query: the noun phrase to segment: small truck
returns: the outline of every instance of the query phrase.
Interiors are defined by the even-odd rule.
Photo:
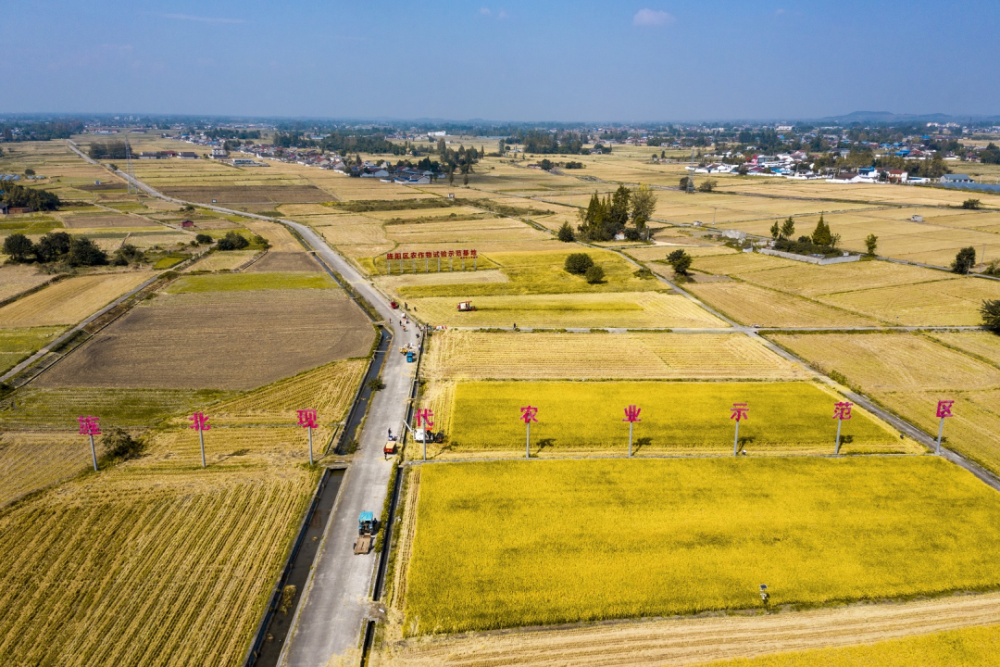
[[[359,535],[354,544],[354,551],[355,555],[363,555],[367,554],[371,551],[373,539],[378,527],[378,522],[371,511],[363,511],[359,517]]]

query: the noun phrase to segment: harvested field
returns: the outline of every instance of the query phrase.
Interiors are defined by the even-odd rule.
[[[426,465],[421,471],[417,524],[407,583],[404,632],[409,635],[693,613],[710,610],[759,609],[758,584],[769,584],[772,605],[832,605],[854,600],[878,600],[998,588],[1000,579],[993,557],[1000,544],[1000,497],[969,473],[936,457],[797,458],[726,458],[675,460],[530,461]],[[623,543],[623,524],[643,526]],[[953,507],[964,508],[956,521]]]
[[[330,194],[312,185],[247,185],[177,186],[161,185],[157,188],[162,194],[181,200],[210,204],[215,200],[219,205],[252,203],[257,204],[316,203],[328,202],[333,199]]]
[[[28,265],[12,265],[0,265],[0,300],[5,300],[44,283],[53,278],[53,276],[39,272],[36,267]]]
[[[464,220],[387,225],[385,229],[389,238],[400,243],[471,243],[495,241],[530,240],[548,240],[550,235],[519,221],[506,218],[492,218],[481,220]]]
[[[816,384],[800,382],[761,383],[757,382],[531,382],[460,382],[455,386],[453,403],[434,410],[449,438],[447,453],[480,451],[524,453],[524,425],[517,420],[522,404],[538,407],[538,423],[532,425],[533,452],[540,456],[577,455],[584,452],[626,453],[629,428],[621,422],[626,405],[639,404],[642,422],[635,425],[635,437],[640,439],[636,455],[672,453],[724,454],[733,450],[732,404],[748,403],[749,417],[739,430],[749,454],[833,453],[838,422],[832,418],[835,403],[847,399]],[[842,434],[851,441],[841,446],[841,454],[917,452],[911,445],[900,441],[892,429],[856,406],[851,419],[843,423]]]
[[[509,281],[508,277],[499,270],[478,270],[476,271],[467,271],[395,275],[391,276],[380,276],[375,278],[376,283],[390,290],[396,290],[407,287],[429,285],[452,285],[490,283],[501,283]]]
[[[252,232],[263,237],[269,242],[271,251],[282,253],[304,252],[304,247],[285,226],[279,223],[272,223],[247,219],[243,221],[243,225]]]
[[[250,273],[321,273],[322,269],[310,253],[300,252],[283,252],[269,251],[264,257],[250,266],[245,272]]]
[[[947,333],[943,332],[934,332],[926,334],[931,338],[949,347],[959,350],[995,366],[1000,366],[1000,337],[992,333],[983,331],[979,332]]]
[[[288,420],[281,426],[259,427],[220,427],[214,418],[214,409],[210,408],[204,411],[213,427],[205,436],[205,453],[207,465],[214,469],[243,469],[249,466],[263,466],[269,469],[295,467],[304,462],[308,463],[308,435],[305,429],[295,426],[296,419]],[[200,440],[196,432],[183,425],[173,429],[157,432],[152,435],[150,445],[140,465],[144,470],[163,471],[180,469],[194,471],[201,470]],[[314,430],[314,452],[319,453],[333,434],[331,427],[321,426]],[[190,423],[186,417],[180,417],[175,421]]]
[[[340,290],[310,289],[164,295],[131,311],[37,380],[39,387],[122,387],[184,389],[207,388],[245,390],[264,385],[338,359],[367,356],[374,334],[364,313]],[[268,274],[251,274],[265,279]]]
[[[388,249],[393,245],[387,238],[382,223],[369,222],[365,223],[356,223],[334,224],[317,227],[317,231],[332,245],[386,244]]]
[[[824,334],[820,335],[774,335],[773,339],[823,370],[856,386],[933,437],[937,434],[936,404],[938,400],[955,400],[954,417],[946,422],[947,446],[995,472],[1000,472],[1000,421],[995,407],[1000,396],[1000,370],[994,364],[917,334],[885,334],[863,335]]]
[[[147,220],[133,216],[121,215],[71,215],[63,217],[64,225],[68,228],[80,228],[91,229],[98,228],[141,227],[151,223]]]
[[[89,443],[87,437],[69,433],[5,432],[0,435],[0,508],[23,496],[73,476],[86,469],[91,463]]]
[[[958,279],[958,276],[929,269],[881,261],[863,261],[859,262],[821,266],[795,262],[793,266],[744,274],[736,273],[736,277],[762,286],[808,297],[816,297],[861,291],[907,286]]]
[[[475,297],[474,304],[478,310],[474,312],[457,313],[455,304],[463,298],[446,297],[410,299],[409,303],[421,319],[432,324],[465,327],[509,327],[516,323],[520,327],[553,327],[686,328],[727,328],[728,325],[684,297],[656,292],[633,292],[629,293],[532,295],[514,296],[493,296]]]
[[[756,324],[767,327],[793,327],[878,326],[878,321],[848,311],[817,303],[800,297],[734,281],[688,285],[684,288],[706,303],[736,321],[746,325]]]
[[[75,324],[157,274],[150,271],[130,271],[122,273],[95,274],[68,278],[0,308],[0,328],[32,327]]]
[[[6,664],[110,665],[115,664],[236,664],[243,659],[316,480],[315,474],[291,468],[266,471],[191,471],[166,475],[138,470],[114,470],[63,485],[0,516],[4,544],[0,554],[0,602],[7,611],[0,618],[0,655]]]
[[[212,252],[182,270],[182,273],[206,271],[228,271],[236,269],[240,267],[246,263],[260,252],[256,250],[235,250],[231,251],[221,251]]]
[[[597,334],[533,333],[491,333],[453,330],[434,334],[428,340],[429,348],[421,367],[422,376],[432,379],[578,379],[598,378],[619,379],[734,379],[787,380],[808,378],[806,372],[746,336],[727,334],[674,335],[658,333]]]
[[[833,294],[822,297],[823,302],[877,318],[889,323],[902,325],[973,326],[981,324],[982,320],[979,310],[984,300],[1000,298],[1000,282],[967,277],[963,279],[948,279],[916,285],[906,285]]]
[[[703,665],[710,660],[738,660],[734,662],[712,663],[714,667],[861,667],[876,665],[884,667],[952,667],[960,662],[967,667],[990,667],[996,654],[1000,627],[971,627],[1000,622],[1000,595],[994,593],[972,596],[959,596],[892,604],[864,604],[794,613],[625,622],[566,628],[414,640],[392,644],[374,665],[395,665],[399,667],[486,667],[504,662],[529,667],[596,664],[612,667],[661,667],[665,665]],[[770,657],[758,660],[747,660],[764,654]],[[811,650],[807,653],[778,653]]]

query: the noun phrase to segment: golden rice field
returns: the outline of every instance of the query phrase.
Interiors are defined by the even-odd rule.
[[[832,327],[879,326],[878,321],[843,309],[839,309],[800,297],[736,281],[724,281],[699,284],[686,285],[685,289],[715,309],[742,324],[769,327]]]
[[[522,222],[507,218],[491,218],[487,219],[425,222],[406,224],[394,224],[386,226],[385,230],[388,237],[395,242],[416,244],[429,243],[476,243],[496,241],[531,240],[548,240],[551,236]]]
[[[92,665],[97,664],[235,664],[241,661],[267,601],[316,480],[315,473],[293,468],[267,471],[192,471],[181,474],[146,473],[140,470],[112,470],[73,481],[0,514],[0,529],[5,539],[0,554],[0,602],[6,611],[0,618],[0,658],[6,664]]]
[[[77,474],[92,465],[88,437],[66,432],[43,433],[35,432],[8,432],[0,432],[0,508],[20,497],[51,485]],[[102,453],[98,447],[98,457]]]
[[[875,664],[881,667],[910,667],[917,664],[923,667],[993,667],[1000,649],[1000,625],[963,628],[848,647],[827,648],[781,653],[753,658],[745,658],[704,663],[705,667],[811,667],[818,664],[827,667],[867,667]]]
[[[677,335],[654,333],[595,334],[486,332],[453,330],[435,333],[429,338],[421,368],[422,376],[435,380],[458,379],[686,379],[783,380],[806,379],[809,375],[796,365],[777,355],[758,342],[746,336],[729,334],[699,334]]]
[[[969,473],[935,457],[866,458],[858,459],[797,458],[660,460],[532,461],[425,465],[421,471],[416,531],[405,598],[405,630],[409,635],[626,618],[666,616],[716,610],[759,609],[758,585],[768,584],[772,605],[819,605],[997,588],[1000,582],[994,556],[1000,545],[1000,497]]]
[[[434,412],[448,436],[447,452],[490,451],[525,451],[525,424],[519,419],[522,405],[538,407],[537,421],[531,428],[532,452],[545,457],[588,451],[625,454],[628,442],[628,425],[624,421],[626,406],[635,405],[641,409],[640,421],[634,425],[634,442],[642,441],[635,454],[689,453],[732,453],[735,423],[730,415],[734,403],[747,403],[749,417],[740,424],[740,436],[748,453],[833,453],[837,428],[833,404],[847,399],[819,385],[806,382],[547,382],[467,382],[456,383],[451,403],[442,400]],[[895,431],[855,405],[852,418],[843,422],[842,434],[852,441],[841,446],[841,454],[918,451],[899,439]]]
[[[0,265],[0,300],[8,299],[48,281],[53,277],[39,272],[34,266],[26,265]]]
[[[829,304],[877,318],[887,323],[900,325],[977,326],[983,322],[979,310],[984,300],[1000,298],[1000,282],[966,277],[958,280],[949,279],[912,285],[906,285],[825,295],[820,299]]]
[[[156,275],[153,271],[131,271],[122,273],[94,274],[69,278],[49,286],[0,308],[0,328],[36,327],[75,324]]]
[[[534,327],[564,328],[569,327],[663,328],[728,328],[727,324],[682,296],[657,292],[628,292],[622,293],[521,295],[517,296],[481,296],[473,299],[477,312],[457,313],[456,304],[462,297],[439,297],[407,299],[417,316],[429,324],[465,327]]]
[[[1000,418],[995,410],[1000,396],[1000,371],[995,364],[954,348],[968,347],[973,350],[982,343],[981,334],[974,334],[967,344],[960,338],[966,334],[952,334],[948,346],[918,334],[883,334],[861,335],[823,334],[819,335],[774,335],[773,339],[824,371],[857,387],[891,410],[932,436],[937,436],[938,421],[935,408],[938,400],[954,400],[954,416],[945,422],[947,446],[995,472],[1000,470]]]

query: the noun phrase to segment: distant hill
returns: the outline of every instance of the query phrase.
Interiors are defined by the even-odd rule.
[[[973,120],[988,120],[994,116],[958,116],[941,113],[919,114],[896,113],[887,111],[855,111],[847,114],[826,117],[818,120],[822,122],[850,123],[859,122],[893,123],[916,122],[935,122],[939,123],[958,122]]]

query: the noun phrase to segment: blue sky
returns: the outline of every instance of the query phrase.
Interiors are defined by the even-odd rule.
[[[624,121],[813,118],[865,109],[902,113],[1000,114],[1000,65],[997,60],[1000,2],[852,1],[701,0],[697,2],[553,1],[320,2],[124,2],[35,0],[7,5],[2,14],[0,112],[101,112],[470,119],[557,121]]]

